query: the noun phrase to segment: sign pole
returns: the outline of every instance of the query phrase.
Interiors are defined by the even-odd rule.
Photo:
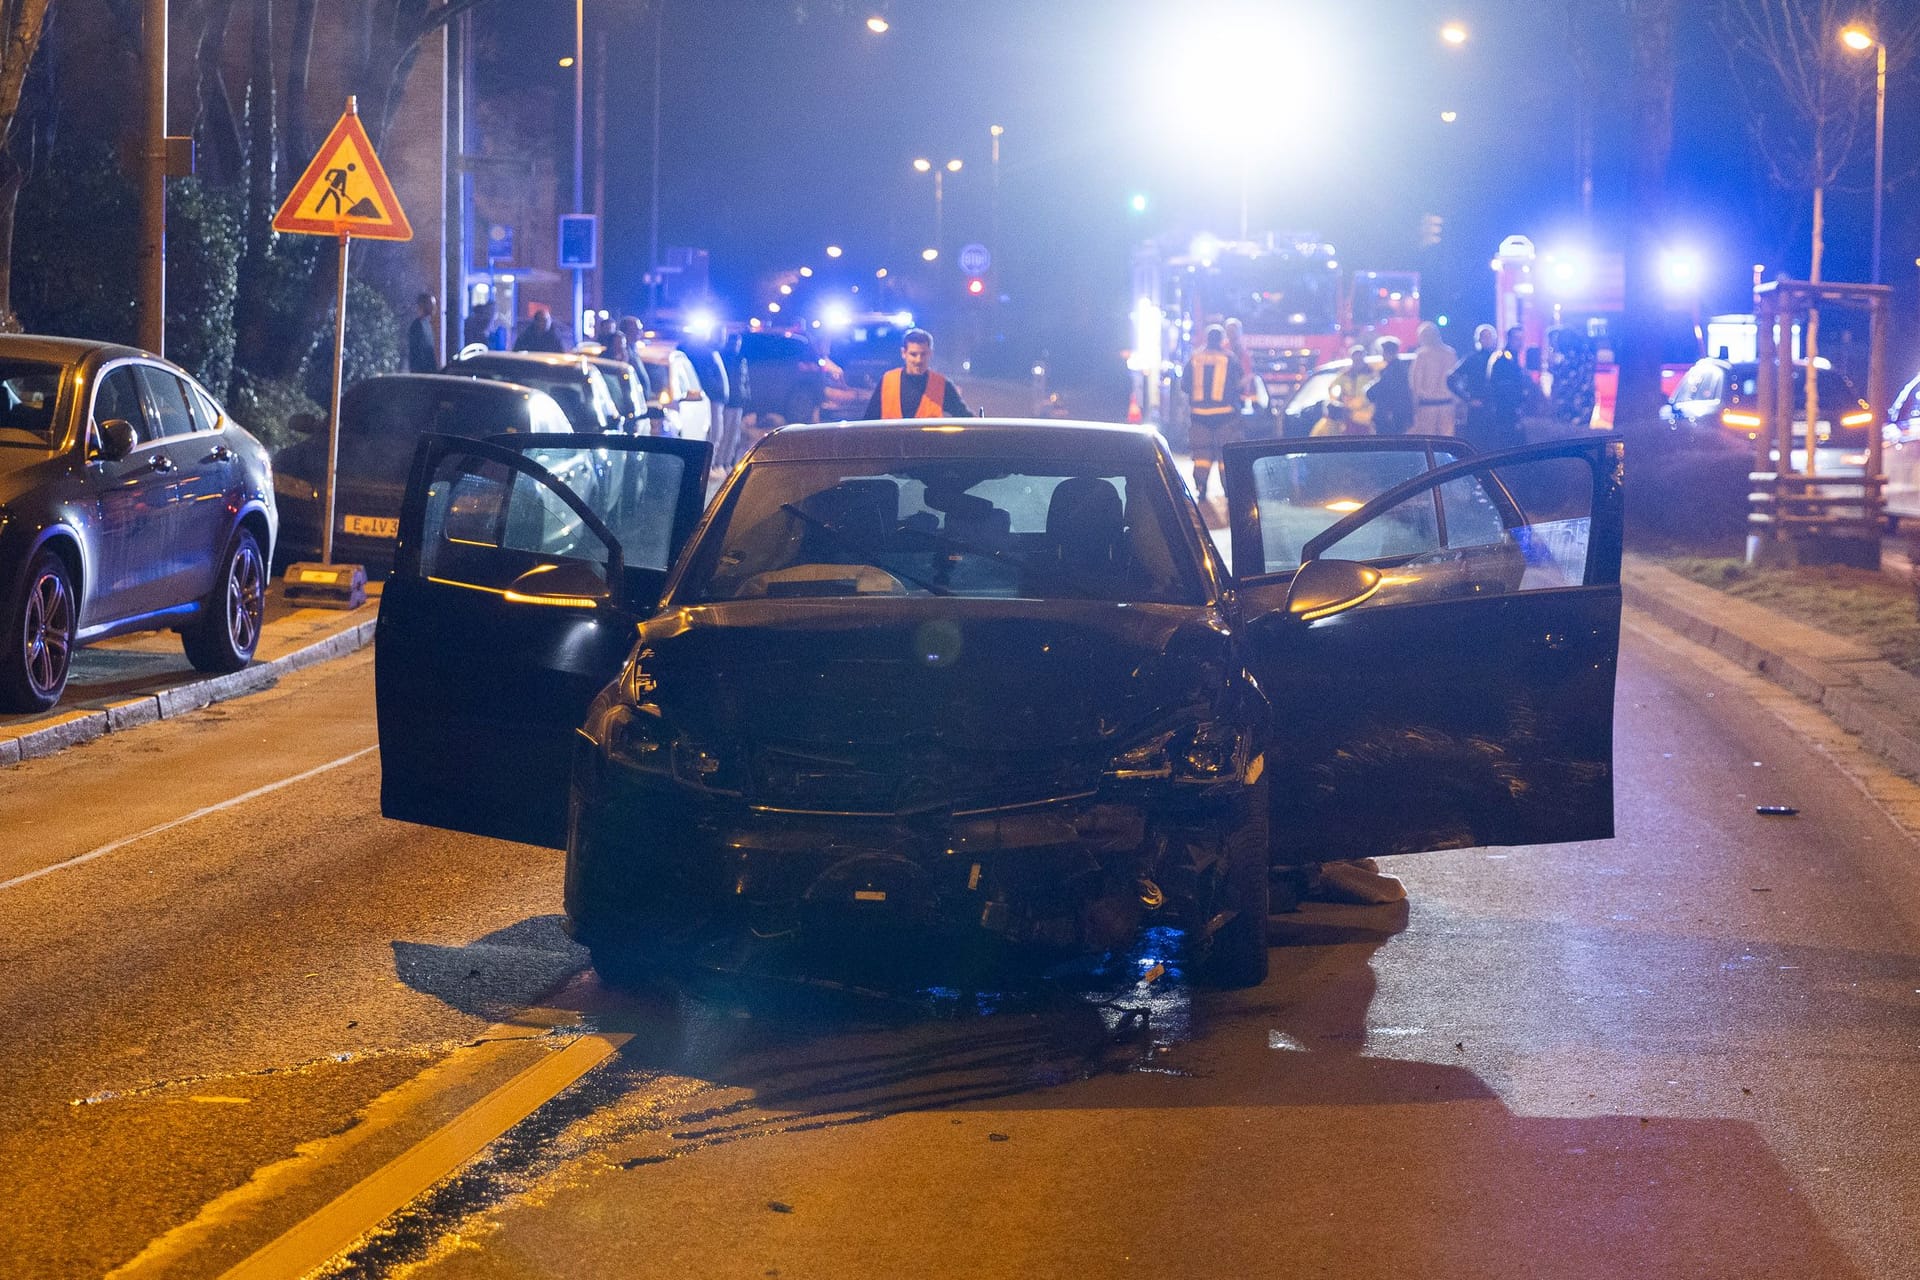
[[[350,235],[343,233],[339,236],[340,249],[335,338],[332,363],[332,377],[328,424],[328,443],[321,556],[322,565],[331,565],[336,497],[336,481],[340,427],[340,413],[344,352],[344,337],[347,319],[347,286],[348,282]]]

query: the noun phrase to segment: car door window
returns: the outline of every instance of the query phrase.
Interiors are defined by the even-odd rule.
[[[113,420],[123,420],[131,424],[137,441],[143,444],[154,438],[140,401],[135,366],[121,365],[111,369],[100,378],[95,391],[92,419],[95,426]]]
[[[1372,498],[1429,469],[1429,455],[1419,450],[1277,453],[1255,459],[1251,468],[1263,563],[1251,573],[1274,574],[1298,569],[1304,544]],[[1387,556],[1414,554],[1437,546],[1438,526],[1430,496],[1424,516],[1411,502],[1393,521],[1383,521],[1356,535],[1349,552],[1365,549],[1367,554],[1344,557],[1371,560]]]
[[[502,591],[534,563],[557,559],[582,560],[604,569],[612,550],[553,489],[535,476],[491,459],[455,452],[440,459],[428,483],[420,558],[421,574],[429,579]]]
[[[219,407],[206,392],[195,384],[188,383],[189,396],[198,430],[216,430],[220,425],[222,413]]]
[[[192,434],[197,428],[184,383],[169,371],[154,366],[142,364],[136,367],[145,391],[145,398],[155,438],[164,439]]]
[[[626,568],[664,571],[671,564],[677,499],[687,468],[683,458],[668,453],[581,449],[572,447],[534,447],[524,450],[525,457],[540,464],[587,502],[620,543]]]
[[[1428,544],[1401,559],[1395,556],[1376,593],[1358,607],[1377,608],[1446,598],[1475,597],[1585,586],[1590,582],[1591,537],[1596,481],[1592,463],[1583,455],[1529,459],[1507,466],[1487,466],[1413,492],[1344,533],[1333,529],[1333,541],[1309,549],[1318,555],[1341,560],[1374,560],[1380,545],[1410,545],[1424,538]]]

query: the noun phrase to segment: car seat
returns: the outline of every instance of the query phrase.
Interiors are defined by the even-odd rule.
[[[1082,577],[1102,591],[1118,587],[1124,572],[1125,526],[1121,497],[1113,484],[1096,477],[1070,477],[1057,484],[1050,498],[1046,523],[1046,538],[1054,560],[1063,573]]]

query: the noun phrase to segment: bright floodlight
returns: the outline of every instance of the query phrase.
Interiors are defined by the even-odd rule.
[[[840,245],[828,245],[825,251],[828,257],[837,259],[842,256],[843,251]]]
[[[932,167],[931,162],[923,157],[913,159],[912,163],[913,167],[916,171],[924,173],[929,171]]]
[[[1203,233],[1192,240],[1189,247],[1190,256],[1208,266],[1219,257],[1221,246],[1219,239],[1212,235]]]
[[[866,21],[866,26],[869,31],[875,34],[884,34],[890,29],[890,25],[884,17],[876,15],[869,17]]]
[[[1255,173],[1272,166],[1298,170],[1310,168],[1347,127],[1340,116],[1346,67],[1359,64],[1340,25],[1302,24],[1296,15],[1244,13],[1238,21],[1232,39],[1222,42],[1217,26],[1170,12],[1137,44],[1143,60],[1130,77],[1132,130],[1153,148],[1178,157],[1197,173],[1235,175],[1256,155]],[[1229,176],[1208,194],[1219,210],[1238,206],[1238,180]]]
[[[1669,292],[1679,295],[1690,295],[1698,291],[1702,277],[1702,264],[1698,254],[1690,250],[1669,250],[1661,256],[1661,280]]]
[[[1468,32],[1465,26],[1458,22],[1449,22],[1442,27],[1440,31],[1441,39],[1449,45],[1457,47],[1462,45],[1468,40]]]
[[[698,309],[688,315],[685,322],[685,332],[695,338],[703,341],[710,337],[719,323],[715,313],[706,309]]]
[[[836,299],[828,302],[824,305],[820,314],[820,321],[828,330],[839,331],[850,328],[853,318],[853,312],[849,303]]]
[[[959,172],[963,166],[961,159],[955,158],[947,161],[945,167],[948,172]]]
[[[1143,193],[1136,193],[1130,197],[1129,206],[1134,213],[1145,213],[1148,207],[1148,197]]]
[[[1592,278],[1592,264],[1588,255],[1582,250],[1571,250],[1547,255],[1545,261],[1549,287],[1557,293],[1564,295],[1575,295],[1583,293],[1590,285]]]
[[[1875,47],[1877,40],[1871,31],[1858,24],[1853,24],[1841,29],[1840,39],[1847,47],[1857,52],[1864,52]]]
[[[932,262],[936,260],[939,256],[939,252],[937,248],[929,247],[922,250],[921,255],[923,261]]]

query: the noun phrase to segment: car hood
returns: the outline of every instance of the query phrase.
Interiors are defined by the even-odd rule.
[[[45,483],[64,468],[59,454],[52,450],[22,446],[0,445],[0,506],[17,499],[27,492]]]
[[[858,808],[875,794],[896,795],[904,778],[916,778],[935,803],[1006,803],[1093,785],[1112,756],[1188,707],[1208,706],[1222,688],[1229,643],[1201,607],[1078,602],[910,600],[744,602],[669,612],[643,626],[636,652],[636,688],[659,705],[667,720],[705,745],[742,753],[743,787],[755,798],[770,802]]]

